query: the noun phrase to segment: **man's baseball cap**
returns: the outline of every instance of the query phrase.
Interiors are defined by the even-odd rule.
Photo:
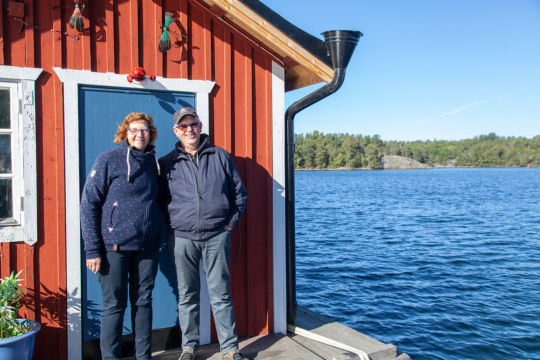
[[[194,117],[198,120],[199,120],[199,118],[196,112],[193,108],[189,107],[183,107],[175,112],[173,115],[173,126],[175,126],[181,121],[184,116],[189,115],[190,115]]]

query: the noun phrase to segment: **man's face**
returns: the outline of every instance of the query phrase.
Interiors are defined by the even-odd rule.
[[[181,142],[185,148],[197,149],[199,145],[200,138],[202,127],[202,123],[196,118],[191,115],[185,115],[180,121],[177,125],[173,128],[174,132]]]

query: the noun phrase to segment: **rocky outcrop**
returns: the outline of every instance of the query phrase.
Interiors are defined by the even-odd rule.
[[[431,168],[427,165],[410,158],[396,155],[384,155],[381,161],[382,167],[384,169],[418,169]]]

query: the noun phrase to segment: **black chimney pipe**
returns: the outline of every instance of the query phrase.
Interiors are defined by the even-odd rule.
[[[296,272],[295,249],[295,224],[294,171],[295,167],[294,160],[294,132],[293,121],[296,114],[306,108],[337,91],[343,83],[345,76],[345,71],[355,49],[359,39],[363,34],[358,31],[336,30],[332,31],[327,31],[322,33],[334,68],[334,78],[328,84],[290,105],[286,111],[285,116],[286,138],[286,167],[285,171],[286,181],[286,242],[287,264],[287,324],[296,325]]]

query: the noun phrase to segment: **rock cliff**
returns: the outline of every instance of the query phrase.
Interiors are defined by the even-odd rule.
[[[396,155],[384,155],[381,161],[383,169],[416,169],[431,168],[427,165],[410,158]]]

